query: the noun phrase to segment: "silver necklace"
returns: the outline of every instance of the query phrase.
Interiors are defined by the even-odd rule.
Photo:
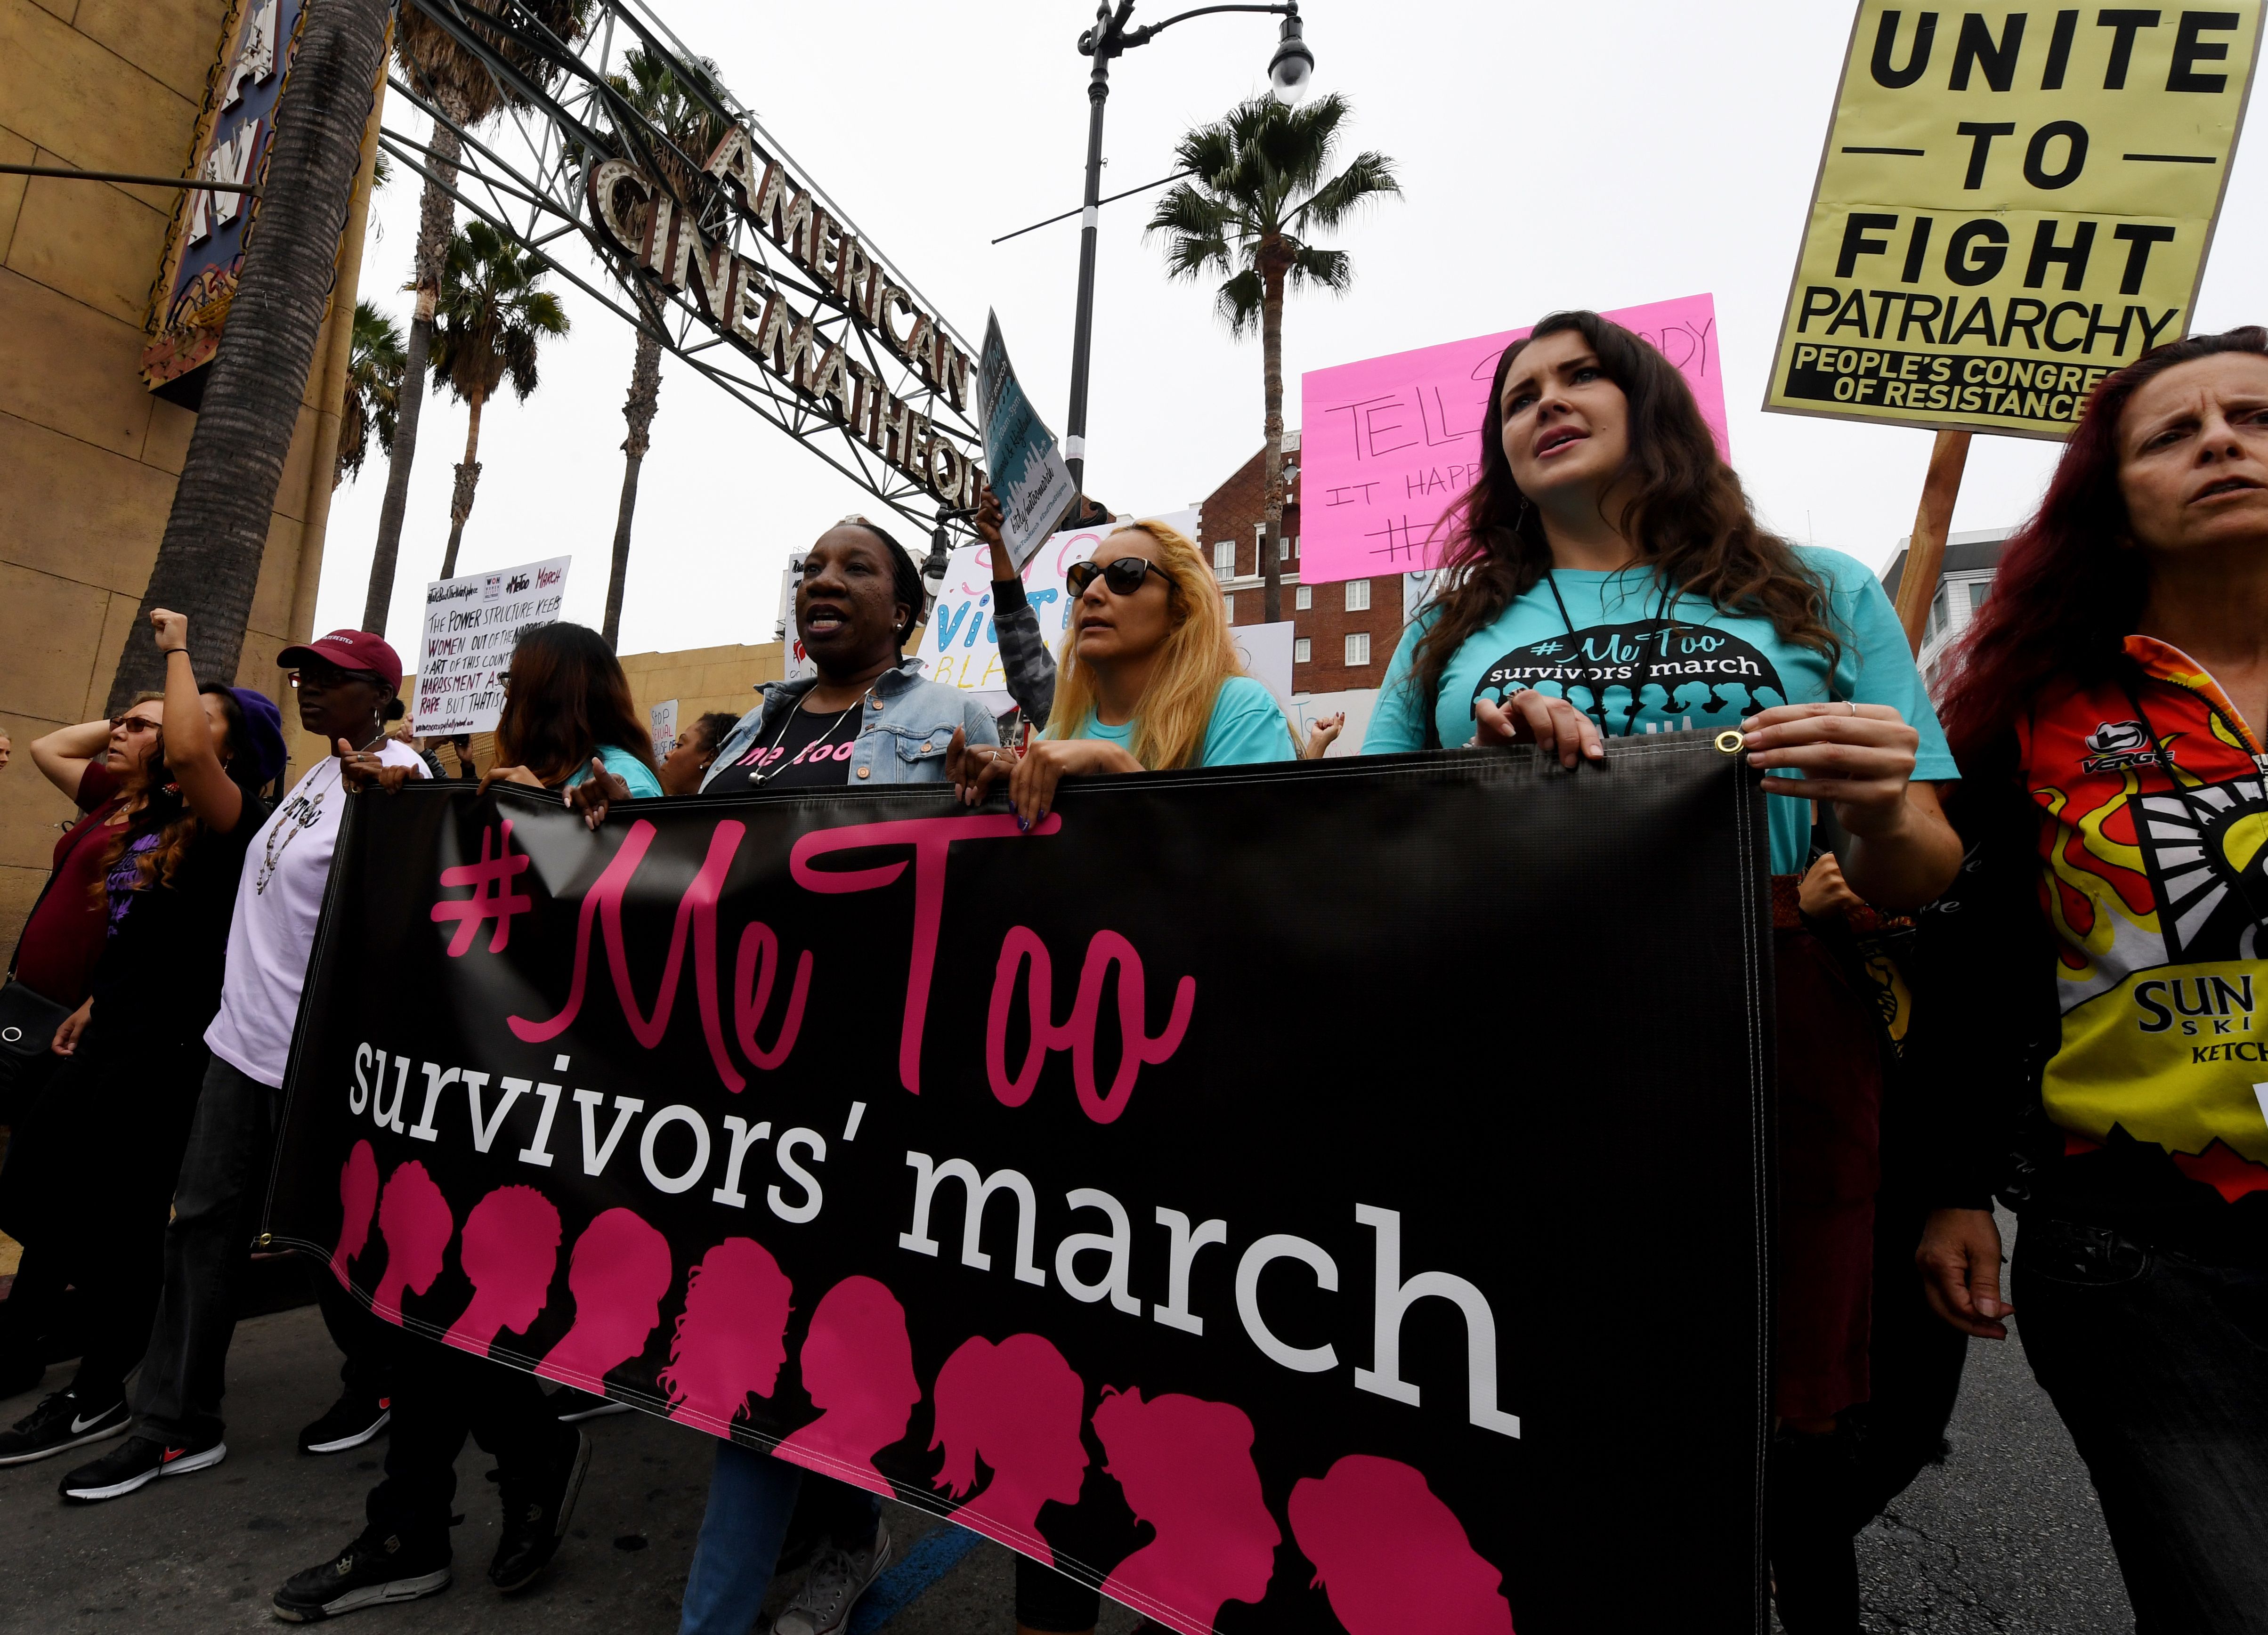
[[[858,711],[872,696],[872,687],[852,702],[806,749],[816,748],[826,744],[848,718]],[[780,748],[796,714],[801,712],[799,703],[785,713],[781,728],[769,749],[776,753]],[[751,773],[750,780],[752,786],[760,784],[777,774],[774,768]]]

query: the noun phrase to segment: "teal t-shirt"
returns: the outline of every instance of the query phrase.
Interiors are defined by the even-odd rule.
[[[1565,615],[1548,580],[1537,584],[1460,647],[1443,676],[1433,712],[1440,744],[1459,746],[1473,736],[1475,698],[1500,703],[1506,694],[1530,687],[1566,700],[1597,722],[1608,738],[1690,728],[1722,731],[1764,708],[1835,699],[1894,707],[1920,734],[1914,778],[1949,782],[1959,776],[1889,599],[1871,572],[1842,552],[1798,546],[1797,553],[1829,586],[1833,626],[1844,646],[1830,682],[1826,654],[1784,641],[1765,617],[1725,614],[1698,598],[1670,597],[1647,569],[1555,571]],[[1431,614],[1410,624],[1393,656],[1364,744],[1366,754],[1392,753],[1425,748],[1424,716],[1408,685],[1413,652]],[[1778,799],[1770,802],[1771,868],[1779,874],[1802,869],[1809,849],[1809,806],[1801,800]]]
[[[1263,682],[1247,676],[1234,676],[1222,684],[1208,722],[1197,765],[1206,767],[1249,764],[1295,759],[1295,749],[1285,712]],[[1116,726],[1102,725],[1091,711],[1072,737],[1111,741],[1132,752],[1133,720]]]
[[[608,770],[627,783],[631,798],[660,798],[664,792],[656,775],[633,754],[619,747],[608,745],[599,748],[599,757]],[[571,788],[586,780],[590,775],[587,765],[568,779],[564,787]]]

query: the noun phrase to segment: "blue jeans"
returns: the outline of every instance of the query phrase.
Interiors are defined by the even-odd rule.
[[[2015,1245],[2013,1292],[2027,1357],[2088,1467],[2134,1609],[2139,1635],[2268,1635],[2268,1270],[2207,1263],[2137,1242],[2114,1232],[2033,1214],[2023,1219]]]
[[[853,1551],[870,1543],[880,1515],[879,1496],[824,1478],[814,1478],[806,1498],[806,1473],[794,1465],[726,1440],[718,1441],[706,1508],[684,1596],[679,1635],[748,1635],[765,1601],[791,1523],[803,1511],[804,1529],[825,1535],[824,1541]]]

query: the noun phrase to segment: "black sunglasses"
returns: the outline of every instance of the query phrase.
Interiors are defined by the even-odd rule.
[[[1155,573],[1170,585],[1170,576],[1158,564],[1138,556],[1124,556],[1105,564],[1086,560],[1072,564],[1066,571],[1065,579],[1070,593],[1075,599],[1082,595],[1097,577],[1102,578],[1108,589],[1116,595],[1130,596],[1138,592],[1149,574]]]

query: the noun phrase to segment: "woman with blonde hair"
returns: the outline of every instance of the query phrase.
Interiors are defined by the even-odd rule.
[[[1058,659],[1052,709],[1042,739],[1026,754],[956,744],[948,768],[966,803],[975,804],[1004,778],[1022,828],[1046,816],[1061,778],[1292,760],[1297,753],[1285,715],[1264,686],[1242,672],[1212,571],[1193,541],[1167,524],[1144,519],[1126,525],[1101,541],[1091,560],[1073,564],[1065,578],[1073,606]]]

